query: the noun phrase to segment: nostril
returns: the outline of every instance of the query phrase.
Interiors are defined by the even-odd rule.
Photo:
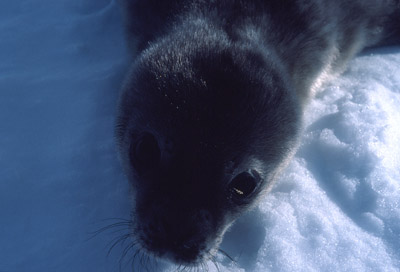
[[[188,261],[194,261],[200,258],[201,258],[201,253],[199,247],[196,245],[198,244],[184,244],[181,248],[179,254],[180,256],[181,254],[182,258],[187,260]]]

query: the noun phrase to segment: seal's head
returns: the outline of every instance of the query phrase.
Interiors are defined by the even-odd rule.
[[[297,141],[300,118],[297,100],[284,74],[275,62],[246,46],[234,45],[224,40],[210,39],[203,41],[186,41],[180,45],[178,39],[156,43],[140,55],[129,72],[121,94],[117,131],[120,154],[126,172],[134,188],[133,232],[141,246],[153,255],[172,260],[177,263],[186,265],[199,263],[209,258],[215,253],[227,228],[242,213],[252,207],[261,194],[268,191],[275,176],[292,154]]]

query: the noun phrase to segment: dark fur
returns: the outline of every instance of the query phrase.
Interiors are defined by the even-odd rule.
[[[268,191],[276,176],[294,154],[299,136],[303,106],[325,74],[340,71],[348,60],[365,47],[396,40],[399,23],[395,13],[399,14],[399,0],[269,0],[181,0],[169,1],[147,0],[126,0],[122,2],[129,47],[135,59],[126,79],[121,96],[117,132],[121,158],[127,173],[135,189],[135,222],[134,233],[142,247],[154,255],[171,259],[182,264],[194,264],[213,257],[227,227],[242,213],[250,208],[262,194]],[[156,138],[161,151],[160,162],[145,174],[136,171],[129,156],[130,148],[145,133],[149,133]],[[251,197],[239,205],[232,200],[232,193],[228,188],[233,177],[248,169],[256,169],[262,178],[256,191]]]

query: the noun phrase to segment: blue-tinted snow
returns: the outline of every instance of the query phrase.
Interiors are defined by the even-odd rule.
[[[129,218],[130,209],[129,186],[123,174],[117,158],[113,136],[113,126],[119,87],[128,64],[116,2],[108,0],[40,0],[3,0],[0,6],[0,271],[119,271],[119,260],[125,246],[117,246],[106,256],[114,238],[125,232],[104,231],[91,239],[93,232],[116,221],[109,218]],[[351,62],[347,71],[324,88],[311,103],[305,115],[306,127],[299,151],[270,194],[263,199],[258,208],[238,221],[226,236],[223,247],[238,263],[218,255],[219,271],[400,271],[400,46],[366,52]],[[122,261],[122,271],[130,271],[131,252]],[[174,267],[165,266],[165,271],[173,271]],[[217,269],[210,263],[210,272]]]

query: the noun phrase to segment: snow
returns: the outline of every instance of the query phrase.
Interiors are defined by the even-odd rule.
[[[129,252],[121,262],[125,245],[116,245],[109,255],[107,251],[125,229],[116,228],[93,235],[97,230],[116,222],[118,218],[129,218],[131,202],[129,187],[118,161],[113,135],[113,126],[119,87],[129,63],[123,41],[120,18],[115,0],[42,0],[0,1],[0,235],[0,271],[131,271]],[[373,50],[363,53],[351,62],[347,71],[324,88],[311,103],[305,115],[305,132],[298,152],[269,195],[265,197],[255,210],[241,218],[226,235],[222,247],[236,262],[217,255],[219,271],[400,271],[400,46]],[[158,266],[149,266],[150,271],[174,271],[176,267],[165,264]],[[213,264],[209,264],[209,271],[218,270]],[[142,267],[138,261],[135,268]]]

